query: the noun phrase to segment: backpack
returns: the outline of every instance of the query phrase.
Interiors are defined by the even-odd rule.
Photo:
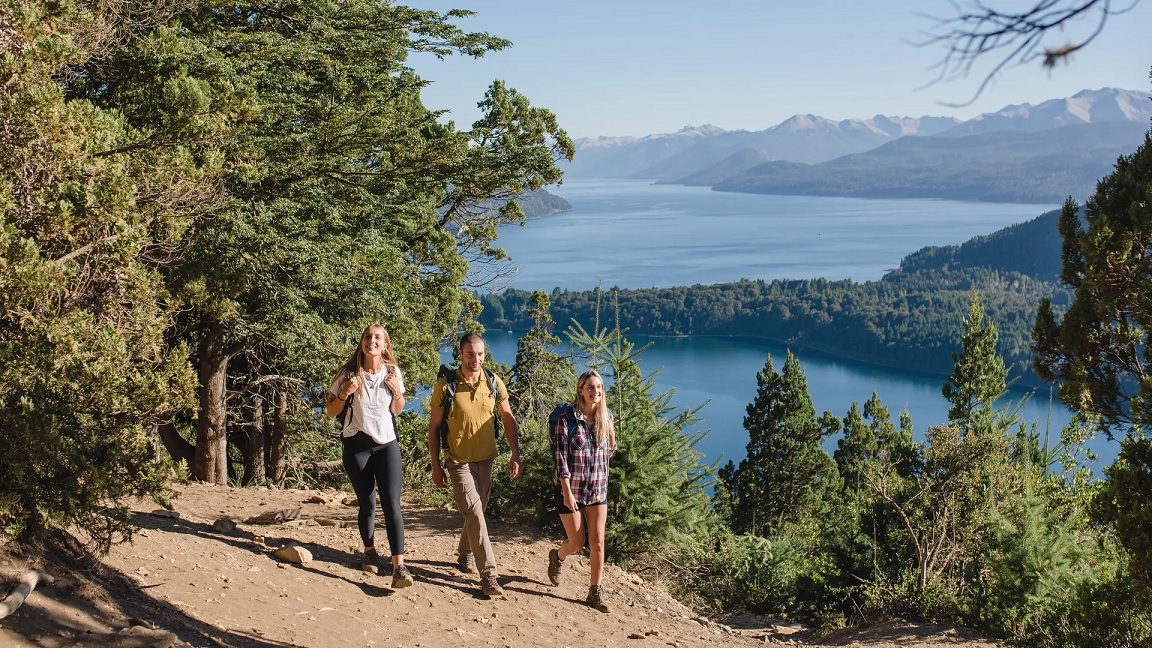
[[[442,451],[447,450],[448,424],[449,415],[453,406],[458,376],[457,368],[442,364],[438,370],[437,380],[444,379],[446,387],[442,405],[443,416],[439,428],[440,447]],[[497,391],[496,376],[485,368],[481,367],[494,400],[499,404],[499,392]],[[499,439],[502,425],[502,421],[498,411],[494,410],[493,417],[495,438]]]
[[[556,449],[555,428],[558,422],[561,417],[566,417],[567,421],[567,431],[569,438],[577,431],[578,422],[573,414],[572,416],[571,403],[566,402],[556,406],[548,418],[548,431],[550,442],[551,453],[554,454]]]

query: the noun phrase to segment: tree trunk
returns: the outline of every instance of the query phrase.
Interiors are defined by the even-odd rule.
[[[227,484],[226,393],[226,381],[228,357],[223,348],[222,333],[217,323],[210,323],[202,329],[202,338],[198,348],[199,364],[198,368],[200,407],[196,438],[195,453],[191,474],[193,479],[216,484]]]
[[[287,393],[283,389],[276,391],[275,400],[275,405],[272,418],[272,425],[270,445],[270,481],[278,487],[283,485],[286,475],[286,460],[288,440],[287,435],[287,414],[288,402]]]
[[[246,486],[265,482],[265,427],[264,423],[265,415],[265,408],[263,395],[254,392],[249,414],[249,418],[245,433],[244,462],[244,471],[241,483]]]
[[[161,442],[175,463],[183,462],[191,467],[194,461],[195,447],[181,436],[173,422],[167,422],[157,426],[157,434]]]

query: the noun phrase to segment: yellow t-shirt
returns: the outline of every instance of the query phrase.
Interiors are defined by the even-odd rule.
[[[458,464],[492,459],[498,456],[494,430],[494,417],[498,415],[495,405],[508,399],[505,385],[499,376],[493,376],[497,391],[495,395],[491,393],[486,375],[482,374],[475,387],[469,385],[457,368],[457,378],[454,401],[451,410],[445,414],[448,425],[447,446],[446,450],[450,459]],[[442,379],[435,384],[431,399],[432,406],[442,409],[446,388],[446,381]]]

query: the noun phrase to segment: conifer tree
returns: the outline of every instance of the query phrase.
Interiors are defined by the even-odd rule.
[[[943,395],[952,405],[949,410],[949,421],[960,426],[964,430],[987,426],[995,403],[1007,390],[1007,371],[997,351],[998,331],[994,323],[985,320],[984,313],[978,294],[973,293],[970,302],[968,315],[964,318],[960,352],[952,354],[953,370],[942,388]]]
[[[1132,560],[1132,572],[1148,587],[1152,587],[1152,535],[1148,531],[1152,517],[1152,478],[1152,442],[1147,435],[1152,426],[1152,315],[1152,267],[1149,263],[1149,245],[1152,233],[1152,130],[1132,155],[1119,157],[1113,172],[1101,179],[1082,210],[1071,198],[1063,205],[1058,226],[1063,241],[1061,279],[1076,293],[1063,318],[1057,319],[1057,308],[1047,299],[1038,308],[1033,331],[1034,369],[1040,377],[1058,384],[1060,398],[1070,409],[1098,423],[1097,428],[1110,436],[1124,436],[1116,463],[1106,471],[1108,477],[1097,503],[1099,518],[1114,525]]]
[[[497,484],[493,491],[493,507],[502,517],[534,523],[541,527],[557,523],[553,501],[553,463],[548,416],[556,405],[574,400],[576,377],[571,358],[555,353],[561,339],[551,333],[554,323],[549,312],[549,297],[541,291],[535,291],[531,298],[531,310],[534,326],[518,340],[516,361],[511,370],[507,385],[512,409],[519,423],[519,444],[523,473],[519,479],[511,480],[503,470],[494,474]]]
[[[730,522],[734,531],[766,536],[785,523],[804,519],[818,512],[824,504],[825,496],[840,488],[835,463],[821,447],[823,439],[839,430],[840,421],[827,411],[818,419],[808,391],[806,378],[798,360],[788,351],[782,373],[775,373],[770,354],[763,369],[757,374],[757,393],[753,402],[748,405],[744,425],[749,434],[746,457],[735,469],[730,461],[720,474],[731,499]]]
[[[192,403],[194,380],[184,346],[166,347],[162,336],[178,311],[162,280],[161,270],[171,264],[192,219],[219,200],[212,182],[219,170],[218,123],[198,120],[204,99],[203,88],[173,73],[154,94],[167,105],[166,119],[143,128],[127,122],[122,111],[68,95],[81,70],[120,48],[135,46],[167,18],[168,6],[117,1],[93,3],[0,1],[0,437],[0,531],[36,536],[54,527],[80,527],[102,548],[132,530],[125,500],[163,492],[165,474],[150,439],[154,425]]]
[[[191,347],[200,385],[198,407],[180,417],[196,424],[192,477],[221,484],[228,476],[226,445],[230,394],[243,394],[258,382],[276,383],[298,409],[308,404],[300,394],[322,394],[334,370],[350,353],[343,341],[373,319],[387,325],[411,386],[431,379],[438,361],[435,349],[476,311],[477,302],[465,286],[472,268],[498,262],[504,255],[495,245],[496,225],[523,220],[515,196],[560,179],[556,161],[572,154],[571,143],[550,112],[533,106],[515,90],[495,81],[479,104],[484,115],[465,131],[439,121],[439,113],[424,106],[419,92],[425,83],[405,62],[411,52],[476,56],[508,46],[504,39],[460,30],[451,21],[470,12],[439,13],[366,0],[335,4],[322,2],[220,3],[211,0],[187,6],[172,16],[160,42],[118,52],[86,70],[72,91],[103,105],[119,107],[129,123],[145,125],[166,119],[166,107],[148,91],[178,72],[183,85],[203,90],[202,122],[224,124],[220,150],[227,173],[218,183],[223,197],[212,218],[195,220],[179,263],[166,274],[170,291],[183,302],[182,318],[169,334]]]
[[[512,368],[509,389],[512,408],[518,419],[545,419],[557,404],[571,401],[574,395],[575,373],[571,360],[556,353],[556,349],[562,340],[551,332],[555,324],[549,312],[550,300],[547,294],[542,291],[534,291],[530,298],[529,314],[534,326],[518,340],[516,361]]]
[[[834,456],[846,489],[858,493],[861,485],[860,466],[873,458],[880,447],[872,426],[866,424],[858,403],[853,402],[848,413],[843,421],[843,435],[838,442]]]
[[[898,550],[901,542],[893,540],[902,532],[899,518],[867,486],[875,482],[878,474],[887,473],[884,479],[889,492],[907,492],[912,483],[911,476],[919,452],[912,439],[910,416],[903,412],[900,430],[893,425],[888,411],[875,391],[862,410],[854,402],[844,421],[844,435],[834,456],[843,480],[842,505],[850,509],[846,514],[853,520],[843,527],[854,532],[843,534],[833,545],[843,570],[862,582],[885,582],[898,579],[900,568],[907,564],[908,555]]]

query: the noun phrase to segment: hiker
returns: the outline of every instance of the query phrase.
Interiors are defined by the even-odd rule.
[[[521,473],[517,423],[510,409],[506,387],[501,379],[483,368],[487,345],[477,333],[466,333],[460,339],[458,347],[460,366],[437,380],[432,392],[428,436],[433,481],[437,488],[444,487],[447,472],[457,506],[464,519],[458,550],[457,568],[464,573],[479,573],[482,593],[489,597],[503,596],[504,592],[497,581],[497,566],[488,531],[485,516],[491,485],[493,464],[498,452],[496,443],[497,415],[502,423],[511,452],[509,467],[511,478],[516,479]],[[441,450],[447,454],[441,465]]]
[[[554,496],[557,509],[567,535],[566,541],[549,552],[548,576],[552,585],[559,585],[563,561],[567,556],[584,549],[586,529],[590,556],[590,587],[585,603],[602,612],[609,612],[600,584],[604,565],[604,542],[606,526],[609,461],[617,447],[612,413],[606,407],[603,379],[597,371],[589,370],[579,376],[575,401],[558,406],[548,418],[554,464]]]
[[[384,327],[374,323],[364,329],[358,347],[348,362],[337,371],[330,386],[325,409],[327,415],[341,417],[342,460],[358,501],[358,526],[364,547],[360,568],[371,573],[379,573],[379,555],[374,544],[374,535],[377,489],[380,493],[392,564],[392,589],[410,587],[414,581],[404,562],[404,526],[400,503],[403,472],[395,419],[405,405],[403,377],[394,355],[389,335]]]

